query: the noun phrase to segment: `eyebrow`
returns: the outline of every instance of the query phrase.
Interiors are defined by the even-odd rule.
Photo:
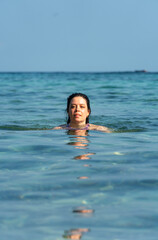
[[[85,105],[83,106],[87,105],[83,103],[84,104],[77,104],[73,103],[70,105]]]

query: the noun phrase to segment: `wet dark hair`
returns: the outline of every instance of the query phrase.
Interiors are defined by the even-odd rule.
[[[87,95],[80,93],[74,93],[70,95],[67,99],[67,110],[66,108],[67,114],[69,112],[69,108],[71,100],[75,97],[81,97],[85,99],[86,100],[88,109],[90,112],[91,114],[90,102],[89,97],[88,99]],[[86,119],[86,123],[89,123],[89,119],[90,113],[89,115]],[[67,124],[71,123],[70,122],[70,117],[68,116]]]

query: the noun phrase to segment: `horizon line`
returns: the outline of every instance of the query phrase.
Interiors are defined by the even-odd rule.
[[[154,71],[138,70],[122,70],[120,71],[0,71],[0,73],[158,73],[158,71]]]

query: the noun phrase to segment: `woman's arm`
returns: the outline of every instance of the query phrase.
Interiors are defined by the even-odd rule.
[[[57,126],[52,129],[52,130],[56,130],[65,129],[66,127],[65,123],[64,125]]]
[[[95,130],[104,132],[108,133],[111,133],[112,131],[108,128],[107,127],[98,125],[90,124],[89,129],[90,130]]]

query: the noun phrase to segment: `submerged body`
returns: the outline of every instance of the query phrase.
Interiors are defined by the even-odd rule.
[[[70,130],[95,130],[104,132],[111,133],[111,130],[108,128],[104,126],[97,125],[91,124],[86,124],[85,127],[81,128],[76,128],[72,127],[68,124],[63,124],[65,125],[61,125],[57,127],[52,128],[55,130],[61,129]]]

